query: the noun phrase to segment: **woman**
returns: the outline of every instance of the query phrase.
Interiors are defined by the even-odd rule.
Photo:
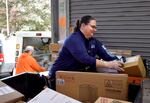
[[[103,44],[95,38],[93,36],[96,31],[96,20],[92,16],[86,15],[81,18],[81,21],[78,20],[78,21],[75,28],[75,32],[73,33],[67,38],[66,39],[57,59],[56,60],[53,65],[49,73],[51,79],[54,80],[55,80],[55,75],[56,71],[60,70],[69,71],[81,71],[96,72],[96,69],[106,69],[111,68],[118,71],[125,71],[121,68],[123,64],[120,62],[115,60],[117,59],[116,57],[111,55],[108,53],[107,52]],[[54,87],[56,86],[52,86],[52,88]],[[56,84],[54,83],[53,83],[51,84]],[[97,57],[98,55],[98,59]]]

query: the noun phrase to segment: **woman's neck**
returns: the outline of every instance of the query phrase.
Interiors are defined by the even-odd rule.
[[[88,39],[90,38],[86,36],[84,30],[80,29],[80,30],[83,34],[86,39]]]

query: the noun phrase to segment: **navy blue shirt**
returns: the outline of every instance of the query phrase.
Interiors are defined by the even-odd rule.
[[[95,72],[96,70],[96,57],[99,57],[97,58],[102,59],[108,61],[114,60],[117,58],[114,56],[109,54],[103,44],[95,38],[93,37],[89,38],[91,39],[86,39],[82,32],[80,31],[79,31],[72,34],[67,38],[66,39],[62,48],[59,53],[59,55],[55,62],[50,70],[49,74],[51,78],[55,78],[55,72],[59,70],[70,71],[86,71],[86,70],[91,72]]]

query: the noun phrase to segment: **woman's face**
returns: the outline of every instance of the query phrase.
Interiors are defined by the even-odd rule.
[[[91,20],[88,24],[84,25],[86,24],[83,24],[83,32],[85,33],[83,33],[87,39],[91,37],[93,37],[93,35],[96,31],[96,20]]]

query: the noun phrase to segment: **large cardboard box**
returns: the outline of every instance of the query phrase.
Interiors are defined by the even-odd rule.
[[[48,88],[46,88],[42,91],[32,99],[28,102],[26,103],[81,103],[81,102],[69,97],[57,92],[52,90]]]
[[[130,103],[132,102],[125,101],[114,99],[102,97],[99,97],[96,101],[95,103]]]
[[[76,72],[62,71],[58,71],[56,74],[56,89],[57,91],[73,98],[83,102],[84,103],[94,103],[99,96],[100,96],[117,99],[126,100],[127,100],[128,86],[128,75],[126,74],[118,74],[102,73],[98,73],[80,72]]]
[[[141,57],[140,55],[136,55],[138,56],[134,56],[126,58],[126,62],[124,63],[124,67],[123,67],[125,71],[125,73],[126,73],[130,76],[141,77],[145,77],[146,75],[146,70]]]
[[[15,103],[21,101],[25,100],[24,99],[24,95],[17,91],[12,88],[4,83],[0,81],[0,103]]]

